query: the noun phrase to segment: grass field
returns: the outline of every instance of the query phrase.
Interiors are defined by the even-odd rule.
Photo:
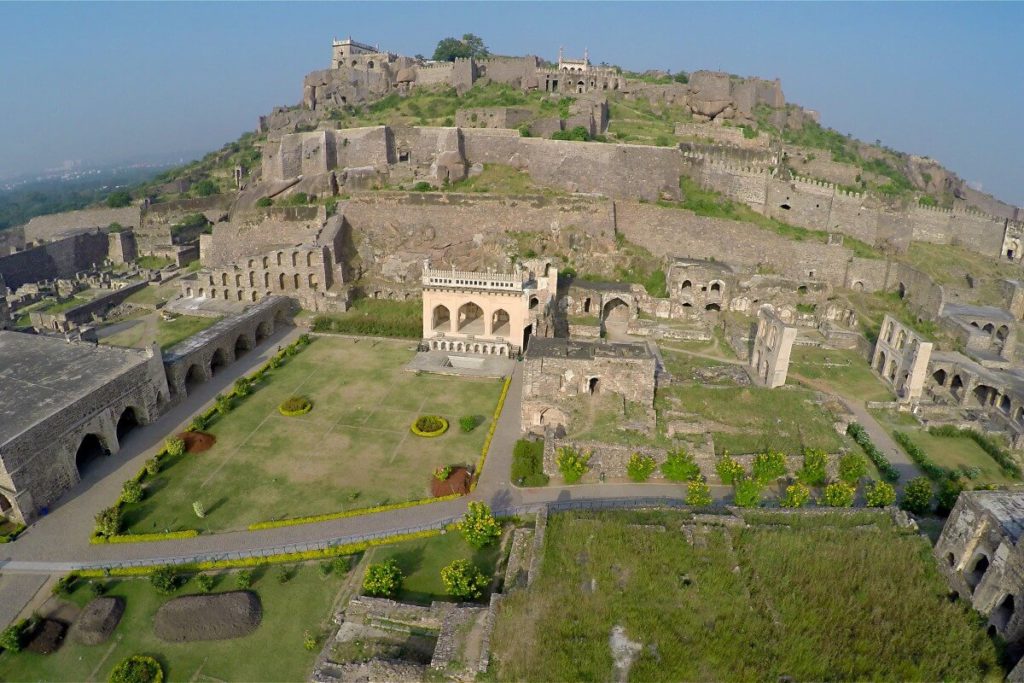
[[[821,680],[1002,680],[995,649],[977,615],[962,603],[950,603],[926,541],[918,535],[897,533],[885,515],[788,519],[799,528],[753,524],[747,528],[708,527],[696,532],[693,546],[679,530],[685,512],[565,513],[550,516],[541,577],[529,588],[504,598],[494,629],[491,676],[496,680],[625,680],[615,668],[609,642],[613,627],[621,626],[638,647],[627,678],[635,681],[724,680],[734,681]],[[635,523],[664,525],[664,530],[636,527]],[[878,528],[854,528],[875,519]]]
[[[133,325],[119,332],[103,338],[100,342],[109,345],[136,348],[146,348],[155,341],[162,350],[166,350],[216,323],[220,318],[182,315],[168,321],[163,320],[158,313],[153,313],[137,319]]]
[[[496,543],[477,551],[467,544],[459,531],[450,531],[443,535],[374,548],[369,559],[374,563],[394,558],[402,570],[404,577],[402,592],[395,598],[402,601],[429,604],[432,600],[449,600],[440,577],[441,569],[457,559],[465,559],[470,561],[489,577],[494,573],[500,550],[500,545]]]
[[[0,681],[106,681],[112,668],[125,657],[136,654],[145,654],[155,657],[163,665],[166,681],[302,681],[308,677],[317,654],[303,648],[304,630],[320,635],[326,630],[333,601],[345,577],[332,573],[322,579],[313,565],[290,567],[294,575],[283,585],[277,581],[278,568],[257,568],[252,589],[259,595],[263,610],[262,624],[254,633],[239,639],[185,643],[169,643],[159,640],[153,632],[153,618],[158,608],[171,597],[199,592],[194,579],[172,596],[162,596],[154,590],[147,579],[109,580],[107,594],[124,598],[126,610],[118,627],[108,642],[93,646],[80,645],[68,638],[57,652],[46,656],[25,652],[0,654]],[[217,577],[213,592],[236,590],[235,574],[222,574]],[[71,600],[83,606],[89,599],[84,583],[80,582]]]
[[[867,362],[853,351],[794,346],[792,353],[789,374],[791,384],[797,375],[829,386],[833,392],[848,398],[864,401],[888,401],[893,399],[893,395],[887,388],[871,371]]]
[[[142,305],[150,305],[155,306],[159,303],[163,303],[175,297],[180,291],[180,286],[176,280],[171,282],[158,285],[152,284],[133,293],[125,301]]]
[[[502,384],[495,379],[479,380],[407,372],[402,368],[416,353],[409,342],[326,337],[317,340],[270,375],[268,381],[207,430],[218,438],[212,449],[174,461],[152,481],[146,500],[126,508],[126,522],[133,533],[189,528],[213,531],[244,528],[252,522],[334,512],[428,497],[432,471],[444,464],[475,464],[483,444]],[[444,415],[451,425],[447,433],[437,438],[416,437],[409,427],[420,414]],[[309,414],[284,418],[276,408],[289,396],[298,394],[308,396],[315,406]],[[483,421],[468,435],[460,430],[457,419],[473,413]],[[207,508],[206,519],[197,519],[191,507],[197,499]]]
[[[967,303],[1001,306],[1006,300],[999,283],[1004,279],[1016,279],[1019,275],[1019,265],[1006,261],[987,257],[959,246],[931,244],[922,242],[912,242],[903,258],[911,264],[926,273],[937,283],[949,289],[956,289]],[[968,275],[976,280],[973,287],[967,282]]]

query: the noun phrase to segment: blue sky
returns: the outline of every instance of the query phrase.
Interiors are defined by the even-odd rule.
[[[96,163],[135,157],[186,155],[215,148],[255,125],[258,117],[276,105],[298,103],[304,73],[329,66],[331,38],[349,36],[404,54],[430,54],[439,38],[470,32],[480,35],[494,52],[555,58],[560,44],[574,56],[588,47],[593,61],[608,61],[629,69],[716,70],[781,79],[787,99],[820,111],[824,125],[908,152],[930,155],[1002,199],[1024,205],[1024,124],[1024,62],[1017,35],[1024,24],[1024,3],[758,3],[288,3],[0,3],[0,175],[51,167],[71,158]]]

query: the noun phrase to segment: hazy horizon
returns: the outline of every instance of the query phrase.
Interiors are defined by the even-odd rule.
[[[1024,23],[1024,5],[1017,3],[771,4],[608,3],[251,3],[5,3],[0,11],[4,71],[2,95],[7,125],[0,130],[0,176],[39,172],[74,159],[93,166],[141,158],[194,159],[196,150],[211,151],[255,128],[259,116],[300,101],[302,78],[308,72],[329,67],[331,38],[349,36],[397,53],[430,55],[439,39],[471,32],[481,36],[494,53],[556,58],[560,45],[572,56],[588,48],[592,61],[613,63],[630,70],[721,70],[745,76],[780,78],[787,100],[820,112],[823,125],[909,153],[933,157],[972,184],[1008,202],[1024,206],[1024,170],[1017,160],[1024,144],[1018,113],[1024,106],[1015,33]]]

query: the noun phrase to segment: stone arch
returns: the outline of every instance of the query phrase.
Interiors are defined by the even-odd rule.
[[[950,390],[959,401],[960,399],[965,387],[962,377],[958,374],[953,376],[950,385]]]
[[[680,291],[682,291],[688,289],[692,289],[692,281],[688,279],[686,279],[681,283],[680,287]]]
[[[249,270],[254,269],[255,265],[255,263],[254,259],[249,258],[247,266]]]
[[[1001,325],[996,331],[995,336],[998,341],[1005,341],[1008,336],[1009,332],[1009,328],[1005,325]]]
[[[483,317],[483,310],[480,306],[473,302],[467,302],[458,308],[458,331],[469,334],[484,334]]]
[[[889,361],[888,369],[886,375],[891,382],[895,382],[897,371],[897,364],[894,359]]]
[[[115,431],[117,439],[119,443],[133,430],[140,425],[138,413],[134,407],[128,405],[122,412],[117,421]]]
[[[431,318],[431,330],[434,332],[445,332],[450,331],[451,323],[450,309],[443,305],[439,305],[434,307]]]
[[[250,287],[254,287],[256,286],[255,273],[254,271],[250,271],[248,275],[249,288]]]
[[[230,299],[229,298],[229,291],[228,289],[224,289],[223,292],[223,298],[226,300]]]
[[[298,264],[298,253],[297,251],[293,251],[291,255],[292,266],[297,268]]]
[[[186,389],[186,393],[190,393],[199,384],[205,382],[206,378],[199,364],[193,362],[189,367],[184,376],[184,382]]]
[[[721,293],[722,287],[722,282],[715,280],[710,283],[710,292]]]
[[[628,322],[630,315],[630,307],[624,300],[618,297],[614,297],[603,305],[602,316],[603,321],[616,323],[624,325]]]
[[[278,279],[279,290],[284,291],[285,289],[285,275],[284,273],[280,273]]]
[[[217,290],[213,288],[211,288],[210,293],[210,298],[215,299],[217,298]]]
[[[947,372],[943,369],[940,368],[933,373],[932,377],[936,384],[940,386],[944,386],[947,378]]]
[[[955,565],[955,557],[954,553],[950,552],[946,554],[946,559],[949,566],[952,567]]]
[[[242,301],[243,299],[243,291],[240,289],[236,291],[236,295],[237,301]]]
[[[982,552],[975,556],[974,560],[972,561],[970,570],[964,576],[967,583],[973,593],[982,580],[990,565],[990,561],[987,555]]]
[[[879,353],[876,366],[876,370],[881,374],[884,374],[887,359],[886,355],[884,351]]]
[[[190,298],[193,296],[193,291],[191,287],[188,287],[186,290],[186,296]]]
[[[529,302],[529,309],[536,309],[539,304],[539,298],[535,296],[531,296]]]
[[[499,309],[492,314],[491,325],[491,334],[497,336],[506,337],[510,337],[510,315],[503,309]]]
[[[262,267],[265,269],[269,267],[269,257],[267,256],[263,256],[262,261]]]
[[[251,294],[251,298],[252,302],[256,302],[258,299],[258,294],[254,289]]]
[[[84,474],[100,456],[108,455],[109,451],[104,440],[100,435],[91,432],[84,435],[79,445],[75,455],[75,465],[80,479]]]
[[[252,341],[245,333],[239,334],[234,343],[234,354],[236,359],[248,351],[252,349],[253,345]]]
[[[279,251],[276,254],[276,264],[279,266],[283,265],[283,252]]]
[[[237,273],[235,276],[235,286],[238,287],[242,286],[242,277],[241,273]]]
[[[590,297],[586,297],[584,301],[583,308],[583,312],[586,313],[590,313],[591,305],[591,299]]]
[[[902,350],[906,342],[907,334],[905,330],[900,330],[896,337],[895,346],[896,350]]]
[[[1011,412],[1011,400],[1009,396],[1004,394],[999,401],[998,407],[1001,412],[1006,415],[1009,416]]]
[[[298,290],[300,287],[301,283],[300,278],[300,274],[296,273],[295,273],[293,277],[294,290]]]
[[[710,312],[713,311],[718,312],[716,311],[721,311],[721,306],[717,303],[709,303],[705,306],[705,310]]]
[[[978,384],[972,392],[973,397],[982,408],[994,404],[996,396],[998,392],[995,388],[984,384]]]
[[[998,604],[992,612],[990,616],[991,623],[996,626],[997,630],[1001,631],[1005,630],[1013,616],[1015,611],[1015,602],[1013,594],[1007,594]]]
[[[265,272],[263,280],[264,280],[264,287],[269,289],[270,285],[270,276],[269,272]]]
[[[310,273],[308,276],[308,286],[310,289],[314,289],[318,286],[318,282],[316,274]]]
[[[228,285],[228,277],[227,273],[222,273],[221,276],[221,285],[224,286]]]
[[[374,64],[373,60],[369,60],[367,63],[367,69],[369,70],[373,70],[375,65]]]
[[[222,348],[217,348],[211,357],[210,364],[210,372],[211,376],[216,375],[221,369],[227,365],[229,361],[227,352]]]
[[[852,287],[853,291],[858,292],[864,292],[864,283],[858,280],[853,283]]]
[[[1015,409],[1013,420],[1019,424],[1024,425],[1024,407],[1019,406]]]
[[[314,252],[310,251],[306,253],[306,263],[307,267],[311,267],[314,265],[313,262],[313,253]]]
[[[589,395],[595,395],[599,393],[600,389],[600,377],[590,377],[587,381],[587,387]]]
[[[985,333],[991,334],[995,331],[995,327],[994,324],[990,323],[986,323],[982,329]]]
[[[904,283],[898,282],[897,292],[900,299],[904,299],[907,294],[907,289]]]

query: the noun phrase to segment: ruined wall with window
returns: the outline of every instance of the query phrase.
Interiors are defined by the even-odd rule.
[[[886,313],[872,357],[871,366],[880,377],[893,389],[900,401],[911,402],[920,399],[928,372],[928,366],[934,344],[925,339],[908,326],[901,323],[890,315]]]

